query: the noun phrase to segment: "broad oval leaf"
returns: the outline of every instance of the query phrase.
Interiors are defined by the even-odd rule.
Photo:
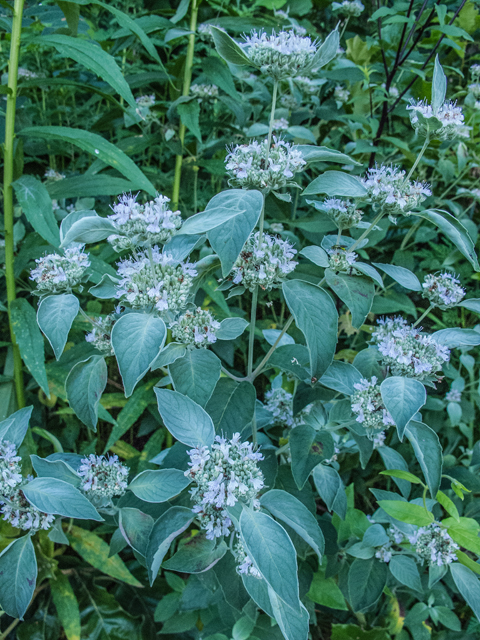
[[[325,503],[329,511],[333,511],[338,514],[340,518],[345,519],[347,508],[347,499],[344,485],[339,474],[334,468],[327,465],[320,464],[315,467],[313,471],[313,479],[317,490],[321,498]]]
[[[41,511],[45,513],[60,515],[65,517],[99,521],[103,521],[103,519],[89,500],[77,489],[72,485],[62,480],[54,478],[39,477],[34,479],[24,486],[23,492],[28,501]]]
[[[455,327],[440,330],[433,333],[432,336],[436,342],[450,349],[455,348],[479,346],[480,342],[480,333],[473,329],[466,329]]]
[[[343,172],[335,171],[326,171],[311,182],[302,193],[303,196],[310,195],[325,194],[329,196],[360,197],[365,197],[367,193],[366,189],[363,185],[358,177]]]
[[[467,567],[459,563],[451,563],[450,568],[451,574],[456,585],[461,594],[475,614],[478,620],[480,620],[480,585],[479,578]]]
[[[255,388],[251,383],[244,381],[240,383],[225,377],[218,381],[214,391],[205,408],[207,412],[212,418],[216,433],[221,434],[228,438],[232,437],[235,432],[241,432],[242,439],[247,438],[251,430],[250,427],[254,415],[256,398]]]
[[[38,570],[35,553],[30,535],[26,535],[12,541],[0,554],[0,601],[2,608],[10,617],[22,619],[32,598],[35,589]]]
[[[352,314],[352,326],[359,329],[364,323],[366,318],[372,307],[375,290],[374,283],[369,279],[362,277],[349,275],[342,273],[335,273],[332,269],[328,268],[325,273],[327,283],[330,287],[346,305]]]
[[[324,460],[332,457],[334,453],[334,444],[332,436],[328,432],[317,431],[312,427],[308,425],[300,425],[291,431],[290,438],[290,448],[292,460],[292,474],[296,484],[299,489],[303,488],[312,470]]]
[[[131,481],[128,487],[138,498],[146,502],[153,503],[160,503],[165,502],[177,495],[190,484],[191,479],[186,477],[184,472],[177,469],[163,469],[159,470],[147,470],[142,472]]]
[[[389,276],[403,287],[413,291],[422,291],[422,286],[416,275],[408,269],[399,266],[380,263],[371,263],[376,267],[385,272]]]
[[[230,318],[226,318],[220,322],[220,327],[216,333],[217,339],[222,340],[233,340],[240,336],[244,332],[246,328],[249,324],[249,322],[242,318],[238,317],[232,317]]]
[[[392,574],[399,582],[420,593],[423,593],[423,590],[421,581],[416,562],[410,557],[403,555],[394,555],[391,559],[388,565]]]
[[[402,441],[405,429],[410,421],[425,403],[427,398],[424,385],[419,381],[414,379],[397,376],[393,376],[386,379],[382,382],[380,387],[382,398],[386,408],[391,415],[396,425],[399,438]]]
[[[66,380],[65,385],[68,401],[78,418],[88,427],[95,431],[98,419],[98,410],[101,397],[107,382],[107,367],[104,358],[101,356],[94,355],[84,361],[78,362],[71,370]]]
[[[429,427],[421,422],[411,421],[407,427],[405,433],[413,448],[417,459],[421,467],[432,497],[435,499],[440,486],[442,473],[443,457],[442,447],[437,434]]]
[[[230,63],[241,66],[248,65],[252,65],[248,57],[240,46],[224,31],[212,25],[210,28],[214,43],[218,53],[223,59]]]
[[[24,175],[12,183],[18,201],[29,222],[44,240],[56,247],[58,247],[60,243],[59,229],[53,211],[51,199],[45,185],[31,175]]]
[[[19,449],[24,439],[27,432],[31,415],[33,410],[33,405],[19,410],[10,415],[6,420],[0,422],[0,440],[5,440],[11,443],[15,444],[16,448]]]
[[[194,447],[201,446],[208,446],[212,444],[214,440],[215,434],[214,426],[211,418],[202,407],[189,398],[175,391],[165,389],[155,388],[154,390],[157,397],[158,409],[166,427],[175,438],[184,444]]]
[[[388,571],[385,563],[378,562],[375,558],[367,559],[362,559],[356,558],[349,569],[348,578],[348,587],[350,603],[354,611],[363,611],[375,603],[380,597],[386,584]]]
[[[177,359],[169,365],[169,370],[175,391],[187,396],[204,408],[211,396],[220,377],[221,369],[221,363],[218,357],[211,350],[200,348],[187,350],[184,357]]]
[[[52,295],[45,298],[40,302],[37,312],[37,321],[40,328],[50,343],[54,352],[57,361],[62,354],[73,322],[78,313],[79,307],[79,300],[72,294],[62,294],[60,295]]]
[[[108,218],[103,218],[99,216],[85,216],[73,223],[66,233],[62,241],[62,247],[65,247],[74,242],[85,244],[98,242],[117,232],[116,228]]]
[[[132,548],[143,556],[146,557],[149,538],[154,522],[153,518],[149,515],[144,513],[138,509],[129,507],[124,507],[119,510],[119,528],[125,540]]]
[[[186,540],[181,540],[177,551],[173,556],[163,563],[163,567],[168,570],[184,573],[204,573],[210,569],[224,556],[228,549],[227,545],[223,540],[217,544],[215,540],[208,540],[202,532]]]
[[[423,506],[402,501],[403,500],[380,500],[378,503],[381,508],[390,516],[402,522],[419,526],[425,526],[434,521],[434,517],[432,513],[428,511],[427,512]]]

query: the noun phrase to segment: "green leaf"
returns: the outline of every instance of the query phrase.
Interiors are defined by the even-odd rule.
[[[384,380],[380,387],[383,402],[395,422],[399,439],[403,440],[404,433],[407,426],[411,420],[426,402],[426,393],[424,385],[419,381],[414,379],[397,376],[393,376]]]
[[[49,295],[40,302],[37,312],[37,321],[40,328],[48,340],[54,352],[57,361],[62,354],[67,341],[69,332],[79,309],[79,300],[72,294]]]
[[[31,126],[23,129],[17,134],[29,138],[38,138],[66,142],[78,147],[114,168],[127,178],[151,195],[155,196],[156,190],[152,183],[147,179],[143,173],[129,157],[114,145],[99,135],[85,130],[58,126]]]
[[[331,32],[319,47],[312,62],[311,67],[316,69],[324,66],[327,64],[337,56],[340,38],[338,29]]]
[[[57,0],[57,4],[62,11],[65,17],[72,36],[76,36],[77,34],[80,16],[80,10],[79,6],[67,1]],[[71,639],[67,636],[69,640]]]
[[[128,489],[133,492],[136,497],[144,501],[151,503],[160,503],[165,502],[177,495],[190,484],[191,480],[184,475],[184,472],[177,469],[161,469],[159,470],[146,470],[135,477],[129,484]]]
[[[296,557],[296,551],[286,531],[268,515],[245,507],[242,511],[239,522],[242,540],[246,551],[268,585],[272,588],[279,598],[296,611],[300,611],[299,592]]]
[[[449,239],[453,243],[454,247],[462,253],[472,265],[475,271],[480,271],[480,268],[475,250],[475,246],[467,230],[456,218],[446,211],[433,209],[414,213],[416,215],[429,221],[440,229]]]
[[[432,109],[434,114],[436,114],[444,102],[446,93],[447,81],[445,74],[439,60],[438,53],[435,58],[432,86]]]
[[[212,395],[205,408],[207,412],[212,418],[216,433],[221,434],[228,438],[232,437],[235,432],[241,432],[242,438],[248,436],[247,430],[253,419],[255,407],[256,395],[254,387],[251,383],[244,381],[240,383],[225,377],[219,380]]]
[[[38,327],[35,311],[25,298],[19,298],[12,301],[10,305],[11,323],[20,351],[23,360],[31,374],[47,396],[50,397],[48,382],[45,366],[44,343],[43,337]]]
[[[383,445],[385,446],[379,448],[378,451],[386,468],[389,469],[400,469],[408,472],[408,466],[403,456],[394,449]],[[410,493],[411,487],[410,483],[406,481],[393,476],[393,480],[400,490],[403,496],[408,499]]]
[[[320,568],[318,572],[314,573],[313,578],[307,597],[315,603],[333,609],[347,611],[348,608],[341,590],[335,581],[332,577],[325,578],[325,569]]]
[[[218,194],[209,201],[204,211],[188,218],[184,223],[180,231],[181,234],[201,234],[211,230],[237,217],[247,217],[253,215],[254,220],[252,229],[254,227],[260,215],[263,204],[263,195],[258,191],[252,190],[232,189]]]
[[[135,587],[142,587],[141,583],[132,575],[123,562],[118,556],[109,557],[109,545],[94,533],[85,529],[73,525],[68,531],[68,538],[73,549],[89,564],[101,572],[113,578],[121,581]]]
[[[78,242],[83,244],[96,243],[107,238],[111,235],[117,233],[117,229],[111,221],[96,215],[88,215],[74,222],[65,234],[61,246],[65,247],[74,242]],[[62,230],[63,233],[63,225]]]
[[[330,389],[333,389],[347,395],[353,395],[355,392],[355,384],[360,382],[362,376],[358,370],[351,364],[338,360],[334,360],[320,379],[319,383]]]
[[[98,418],[98,409],[101,397],[107,382],[107,367],[103,356],[94,355],[89,358],[76,364],[69,373],[65,383],[67,398],[70,405],[79,419],[89,428],[96,430]]]
[[[16,448],[19,449],[26,435],[28,428],[33,406],[23,408],[10,415],[6,420],[0,422],[0,440],[5,440],[11,443],[15,444]]]
[[[116,196],[123,193],[136,191],[141,188],[137,183],[118,177],[102,174],[94,175],[84,174],[63,179],[46,185],[47,190],[51,198],[55,199],[92,197],[103,196]]]
[[[218,544],[215,540],[207,540],[201,532],[190,539],[181,541],[177,551],[173,556],[163,563],[164,569],[182,573],[202,573],[208,571],[227,553],[228,547],[222,539]]]
[[[349,569],[348,578],[348,587],[350,604],[355,612],[364,611],[374,604],[380,597],[386,584],[388,572],[386,563],[379,563],[375,558],[367,559],[362,559],[356,558]]]
[[[73,485],[78,488],[80,484],[80,477],[64,460],[49,460],[46,458],[42,458],[32,453],[30,457],[32,464],[37,476],[55,478]]]
[[[328,254],[320,247],[312,245],[313,246],[308,246],[302,249],[298,254],[305,257],[312,262],[318,266],[327,268],[329,265],[329,261]]]
[[[428,511],[422,506],[398,500],[380,500],[378,503],[381,508],[390,516],[402,522],[419,526],[425,526],[434,521],[433,514]]]
[[[217,52],[227,62],[237,65],[243,66],[246,65],[252,65],[248,57],[240,46],[225,32],[212,25],[211,28],[211,32]]]
[[[316,466],[313,472],[313,478],[315,486],[321,498],[325,503],[329,511],[333,511],[338,514],[341,519],[345,519],[347,508],[347,499],[343,483],[337,471],[333,467],[321,464]]]
[[[267,508],[274,517],[281,520],[295,531],[316,553],[321,564],[325,545],[324,537],[315,517],[312,514],[300,501],[292,495],[282,490],[270,490],[261,497],[260,502],[263,507]]]
[[[147,551],[147,566],[149,577],[150,585],[152,585],[157,575],[164,558],[173,540],[179,535],[186,530],[193,520],[194,515],[191,509],[178,506],[169,509],[156,520],[152,529],[149,540]]]
[[[115,298],[117,288],[119,281],[108,274],[104,274],[100,282],[94,286],[89,289],[89,293],[96,297],[100,299],[108,299]]]
[[[67,576],[60,572],[56,572],[54,578],[49,579],[49,584],[51,591],[52,599],[54,603],[60,623],[63,628],[67,640],[80,640],[81,634],[81,627],[79,605],[75,594]]]
[[[294,316],[297,327],[302,331],[305,336],[310,355],[311,377],[318,380],[325,372],[333,360],[337,341],[338,315],[334,303],[328,293],[316,285],[300,280],[291,280],[283,283],[283,291],[287,305]]]
[[[111,342],[118,364],[124,385],[126,398],[131,396],[137,383],[143,378],[158,355],[164,344],[166,337],[166,328],[163,320],[150,314],[136,313],[129,313],[122,316],[114,325],[111,336]]]
[[[30,536],[26,535],[11,542],[0,554],[0,606],[9,616],[22,620],[26,610],[32,598],[35,589],[37,576],[37,565],[34,548]]]
[[[122,436],[140,417],[144,411],[154,398],[152,391],[154,380],[151,380],[144,385],[136,389],[133,394],[128,400],[125,406],[120,412],[117,417],[117,423],[112,430],[105,447],[105,452],[117,442]]]
[[[332,269],[328,268],[325,273],[327,283],[330,287],[346,305],[352,314],[352,324],[354,328],[360,328],[364,323],[367,316],[371,309],[375,292],[375,288],[374,284],[371,280],[366,278],[339,273],[335,273]]]
[[[112,87],[133,109],[137,108],[135,100],[128,84],[122,74],[120,69],[112,56],[102,49],[102,47],[93,40],[87,41],[69,36],[59,34],[41,35],[36,39],[36,43],[45,46],[52,46],[59,52],[61,56],[71,58],[100,77]]]
[[[217,86],[228,94],[232,98],[236,101],[239,101],[239,95],[237,91],[231,74],[228,66],[217,57],[213,55],[209,55],[208,57],[202,59],[202,71],[207,77],[211,83]]]
[[[455,504],[444,492],[439,490],[435,496],[436,500],[440,503],[447,513],[460,522],[459,512]]]
[[[175,438],[186,445],[194,447],[201,446],[208,446],[212,444],[214,440],[215,434],[214,426],[211,418],[202,407],[189,398],[175,391],[171,391],[166,389],[154,388],[158,404],[158,409],[166,427]]]
[[[199,123],[200,109],[200,105],[196,99],[190,99],[177,103],[177,111],[180,117],[182,123],[195,137],[202,144],[202,137]]]
[[[219,359],[213,352],[206,349],[201,348],[188,350],[183,358],[178,359],[173,363],[169,365],[169,370],[175,391],[187,396],[204,408],[211,396],[220,377],[221,369],[221,363]]]
[[[159,355],[155,359],[151,366],[151,371],[170,365],[178,359],[184,357],[187,351],[186,345],[178,343],[172,342],[163,348]]]
[[[479,580],[471,570],[462,564],[456,563],[451,563],[450,568],[451,574],[456,585],[461,594],[474,613],[478,620],[480,621],[480,585]]]
[[[153,527],[154,521],[152,517],[135,508],[124,507],[119,510],[119,528],[124,538],[131,548],[146,558],[149,537]]]
[[[420,593],[423,593],[423,590],[421,580],[416,563],[412,558],[404,555],[394,555],[388,564],[388,566],[392,574],[399,582]]]
[[[299,489],[303,488],[312,470],[321,462],[332,457],[334,453],[334,444],[332,436],[327,432],[317,431],[309,425],[300,425],[291,431],[289,441],[292,460],[291,466],[294,479]]]
[[[41,511],[50,514],[60,515],[65,517],[99,521],[103,521],[103,519],[92,504],[79,490],[69,483],[59,479],[42,477],[33,479],[23,488],[23,492],[28,501]]]
[[[242,318],[238,317],[233,317],[231,318],[226,318],[220,323],[221,327],[217,330],[216,335],[217,339],[222,340],[233,340],[242,335],[245,329],[249,324],[249,322]]]
[[[272,588],[268,585],[268,592],[273,615],[282,633],[285,640],[307,640],[309,633],[309,615],[307,610],[301,602],[299,611],[293,608],[280,599]]]
[[[325,194],[329,196],[360,197],[365,197],[367,192],[360,179],[355,176],[339,171],[326,171],[315,179],[306,187],[302,193],[303,196],[310,195]]]
[[[390,277],[397,282],[403,287],[413,291],[422,291],[422,286],[416,275],[406,268],[394,265],[379,263],[372,263],[372,265],[382,270]]]
[[[12,183],[17,199],[27,219],[34,229],[42,238],[55,247],[59,246],[60,240],[58,227],[52,207],[52,202],[49,194],[45,186],[38,180],[32,176],[28,175],[24,175]]]
[[[455,327],[440,330],[433,333],[432,336],[436,342],[449,348],[449,349],[476,346],[480,344],[480,334],[473,329],[464,329]]]
[[[332,631],[331,640],[391,640],[392,637],[389,632],[382,628],[374,627],[369,630],[365,630],[354,624],[332,624]],[[396,621],[399,618],[393,618],[394,615],[392,611],[392,622]]]
[[[443,460],[442,449],[438,436],[430,427],[420,422],[411,421],[405,432],[414,450],[415,455],[420,465],[431,494],[432,498],[436,497],[441,481]]]
[[[402,479],[415,484],[423,484],[422,481],[413,474],[407,471],[403,470],[387,470],[381,471],[381,475],[385,475],[391,477]]]
[[[294,148],[300,152],[303,158],[308,164],[318,162],[346,164],[349,164],[361,166],[361,164],[347,155],[337,150],[326,147],[313,145],[295,145]]]
[[[463,307],[478,314],[480,314],[480,298],[471,298],[461,302],[456,305],[457,306]]]

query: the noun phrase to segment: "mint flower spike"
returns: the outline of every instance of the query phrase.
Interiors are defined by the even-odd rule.
[[[367,191],[367,195],[374,204],[383,209],[388,215],[393,216],[401,214],[408,214],[413,209],[422,203],[427,197],[433,195],[427,183],[407,180],[405,172],[398,167],[381,165],[368,170],[362,182]]]
[[[382,363],[389,368],[392,375],[404,376],[421,380],[437,380],[436,372],[440,370],[445,362],[450,360],[450,350],[446,347],[437,343],[432,336],[421,333],[421,328],[410,325],[401,317],[383,318],[377,321],[378,325],[372,335],[372,341],[377,347],[382,357]]]
[[[365,8],[360,0],[344,0],[341,3],[335,2],[332,3],[332,10],[341,14],[347,17],[359,17]]]
[[[90,265],[88,254],[84,253],[82,249],[77,247],[66,248],[63,256],[56,253],[50,254],[35,260],[37,266],[30,272],[30,279],[36,283],[37,292],[41,294],[48,293],[60,293],[67,292],[79,285],[84,275],[86,270]]]
[[[16,445],[4,440],[0,440],[0,495],[5,494],[22,482],[21,467],[21,457],[18,455]]]
[[[358,256],[355,252],[348,251],[348,249],[340,246],[335,246],[328,250],[329,258],[329,267],[337,273],[342,272],[351,275],[357,275],[358,271],[354,267],[356,261]]]
[[[272,388],[265,393],[265,408],[273,415],[275,424],[287,427],[294,427],[293,406],[293,395],[281,387],[277,388]]]
[[[203,310],[199,307],[194,311],[187,311],[174,322],[170,324],[173,338],[191,349],[207,347],[210,344],[215,343],[217,339],[216,332],[220,328],[220,324],[209,311]]]
[[[180,228],[182,224],[180,211],[173,212],[168,208],[169,198],[159,194],[152,200],[143,205],[138,203],[132,194],[123,194],[112,207],[113,213],[107,217],[118,230],[118,234],[113,234],[106,239],[117,252],[134,249],[140,246],[149,246],[167,243]]]
[[[325,212],[336,225],[339,228],[343,230],[356,226],[361,220],[363,216],[363,212],[357,209],[355,203],[349,200],[343,200],[333,197],[325,199],[321,205],[316,207],[320,210]]]
[[[114,353],[111,342],[111,333],[116,320],[114,314],[110,314],[105,317],[99,317],[94,320],[95,324],[91,332],[87,333],[85,337],[86,342],[90,343],[102,353],[106,356],[112,356]]]
[[[294,30],[277,32],[273,31],[270,36],[263,32],[252,31],[250,35],[245,37],[244,49],[253,66],[259,67],[262,73],[278,80],[282,80],[300,75],[309,69],[313,65],[318,46],[316,41],[312,41],[310,37],[297,34]]]
[[[129,471],[127,467],[119,462],[118,455],[108,456],[99,456],[91,454],[82,459],[77,472],[82,479],[81,488],[92,501],[98,504],[109,502],[114,496],[121,496],[125,493],[127,486],[127,480]]]
[[[198,99],[198,102],[202,102],[202,100],[207,99],[217,98],[219,94],[217,85],[211,84],[192,84],[190,88],[191,94]]]
[[[34,533],[39,530],[49,530],[55,519],[54,515],[45,513],[40,511],[27,500],[22,490],[29,481],[33,480],[33,476],[29,476],[9,491],[0,493],[0,514],[3,515],[3,520],[7,522],[16,528]]]
[[[464,124],[464,116],[461,107],[457,106],[456,102],[446,101],[437,109],[424,100],[418,101],[412,100],[410,105],[406,109],[410,111],[410,121],[417,134],[424,137],[436,138],[440,140],[451,140],[461,135],[461,128]]]
[[[351,398],[351,406],[352,410],[357,416],[356,421],[360,423],[365,429],[369,438],[374,441],[377,437],[377,446],[381,446],[378,437],[381,433],[385,440],[384,430],[391,426],[395,426],[395,422],[383,403],[379,384],[376,376],[372,376],[370,381],[362,378],[359,383],[353,384],[356,391]]]
[[[234,186],[250,189],[258,189],[268,191],[277,190],[285,186],[296,185],[291,181],[295,174],[303,170],[306,164],[301,153],[290,144],[274,136],[274,141],[268,153],[268,142],[265,138],[264,142],[253,141],[248,144],[233,146],[226,157],[226,169],[231,179],[230,183]]]
[[[444,310],[455,306],[465,297],[465,290],[460,284],[460,280],[453,274],[446,272],[435,275],[429,274],[426,276],[422,285],[423,291],[422,296],[428,300],[431,304]]]
[[[190,457],[189,468],[184,474],[195,483],[189,493],[194,504],[193,510],[206,534],[206,538],[211,540],[231,533],[233,525],[227,510],[227,506],[234,506],[238,501],[251,505],[256,511],[261,507],[256,495],[265,487],[263,475],[257,464],[264,457],[248,442],[240,442],[240,433],[235,433],[230,440],[216,435],[215,442],[209,447],[205,446],[192,449],[187,453]]]
[[[248,290],[253,291],[258,286],[265,290],[270,290],[279,286],[285,280],[287,275],[294,270],[298,263],[292,260],[297,252],[289,242],[280,238],[263,233],[262,239],[259,246],[259,232],[250,236],[235,263],[229,278],[233,280],[233,284],[245,286]]]
[[[119,263],[117,269],[120,280],[116,292],[116,297],[121,303],[136,309],[152,307],[161,313],[168,311],[178,311],[186,307],[193,279],[198,274],[192,263],[177,263],[170,254],[163,254],[156,245],[150,252],[144,251],[137,253],[135,258],[127,259]]]
[[[457,560],[456,552],[460,547],[453,540],[446,530],[437,523],[434,522],[425,527],[421,527],[415,532],[408,536],[409,541],[414,547],[422,565],[426,562],[430,566],[442,566],[447,565]]]

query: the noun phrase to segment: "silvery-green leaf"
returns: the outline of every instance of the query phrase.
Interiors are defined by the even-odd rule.
[[[327,268],[329,265],[329,261],[328,254],[320,247],[311,245],[313,246],[308,246],[301,250],[298,254],[305,257],[312,262],[318,266]]]
[[[89,293],[100,299],[114,299],[116,294],[117,288],[120,281],[108,274],[104,274],[100,282],[89,289]]]
[[[0,603],[3,610],[13,618],[22,620],[35,591],[37,575],[37,565],[35,553],[31,538],[28,534],[14,540],[0,553]]]
[[[216,433],[221,434],[228,438],[232,437],[234,433],[240,432],[243,440],[247,437],[251,431],[251,424],[254,415],[256,395],[254,386],[250,383],[246,381],[238,383],[228,378],[223,377],[218,381],[214,391],[205,408],[212,419],[214,424]]]
[[[357,276],[348,275],[344,273],[335,273],[332,269],[328,268],[325,273],[327,283],[330,287],[346,305],[352,314],[352,326],[359,329],[364,323],[366,318],[372,307],[375,290],[373,282],[369,279]]]
[[[222,340],[233,340],[242,334],[246,328],[249,324],[249,322],[242,318],[238,317],[232,317],[230,318],[225,318],[220,324],[220,328],[216,331],[216,335],[217,339]]]
[[[188,397],[204,408],[213,392],[221,373],[221,363],[219,359],[213,352],[203,348],[187,350],[186,354],[181,358],[175,360],[169,367],[170,376],[175,390]]]
[[[264,337],[268,343],[273,346],[282,332],[277,329],[264,329],[262,332]],[[295,341],[289,334],[285,333],[277,344],[277,348],[282,346],[295,344]]]
[[[438,53],[435,58],[432,86],[432,110],[434,114],[438,112],[440,108],[443,104],[445,99],[447,84],[447,80],[444,72],[439,60]]]
[[[107,367],[104,358],[98,355],[94,355],[84,361],[78,362],[69,373],[65,383],[67,398],[70,405],[79,419],[88,427],[95,431],[98,419],[98,408],[102,394],[106,386],[107,380]]]
[[[429,427],[421,422],[411,421],[406,428],[405,433],[413,448],[416,457],[420,465],[431,494],[434,500],[440,487],[442,473],[443,457],[443,451],[437,434]]]
[[[128,489],[134,493],[138,498],[146,502],[153,503],[160,503],[165,502],[177,495],[190,484],[191,479],[186,477],[183,471],[176,469],[161,469],[159,470],[146,470],[137,475],[129,484]]]
[[[328,465],[320,464],[313,469],[313,478],[315,486],[320,496],[327,506],[328,510],[337,513],[343,519],[345,518],[347,509],[347,500],[344,485],[337,471]]]
[[[410,421],[426,402],[426,391],[424,385],[419,381],[414,379],[397,376],[393,376],[383,381],[380,387],[383,403],[391,415],[396,425],[398,436],[402,441],[405,429]]]
[[[109,236],[118,232],[115,226],[110,220],[97,215],[84,217],[74,222],[70,228],[66,233],[61,245],[63,247],[67,247],[70,243],[75,242],[85,244],[98,242],[105,239]]]
[[[414,291],[421,291],[422,289],[421,283],[415,274],[406,268],[394,265],[379,263],[371,263],[376,267],[383,271],[394,280],[407,289]]]
[[[103,521],[103,519],[89,500],[76,488],[72,485],[59,479],[53,478],[40,477],[32,480],[22,488],[24,494],[28,501],[41,511],[45,513],[60,515],[65,517],[89,520]]]
[[[149,538],[154,522],[153,518],[149,515],[135,508],[125,507],[119,510],[119,528],[126,542],[136,551],[145,557],[147,553]]]
[[[334,443],[331,434],[326,431],[316,431],[311,425],[300,425],[291,431],[290,438],[290,451],[292,459],[292,474],[298,488],[302,489],[311,473],[323,460],[331,458],[334,453]]]
[[[403,555],[394,555],[388,564],[388,566],[392,574],[399,582],[420,593],[423,593],[422,585],[416,562],[410,557]]]
[[[49,341],[58,361],[63,352],[73,321],[78,314],[79,306],[79,300],[72,294],[49,295],[40,302],[37,312],[37,321],[40,328]]]
[[[362,611],[367,609],[379,599],[385,586],[388,572],[386,563],[380,563],[376,558],[366,559],[367,560],[357,558],[350,567],[348,575],[348,581],[349,601],[354,611]]]
[[[189,398],[175,391],[165,389],[155,388],[154,390],[157,397],[158,409],[166,427],[175,438],[186,445],[194,447],[213,444],[215,433],[214,426],[211,418],[202,407]]]
[[[152,585],[157,575],[164,558],[173,540],[184,531],[186,530],[193,520],[194,515],[191,509],[178,506],[169,509],[156,520],[153,526],[149,539],[146,558],[150,584]]]
[[[356,392],[354,385],[360,382],[362,376],[355,366],[340,360],[334,360],[320,379],[319,382],[328,388],[338,391],[347,395],[352,395]]]
[[[180,343],[172,342],[163,348],[159,354],[152,363],[150,367],[152,371],[156,370],[169,365],[176,361],[178,359],[184,357],[187,351],[186,345]]]
[[[300,602],[300,611],[293,608],[279,598],[275,591],[269,585],[268,592],[273,615],[285,639],[286,640],[306,640],[309,633],[309,615],[307,610],[304,605]]]
[[[80,476],[65,462],[61,460],[52,461],[45,458],[40,458],[39,456],[32,454],[30,458],[34,469],[38,477],[49,477],[59,479],[69,483],[78,488],[81,481]]]
[[[15,445],[17,449],[20,447],[25,437],[28,428],[33,406],[29,406],[21,409],[12,414],[5,420],[0,423],[0,440],[5,440]]]
[[[440,330],[433,333],[432,336],[436,342],[450,349],[456,348],[476,346],[480,344],[480,333],[472,329],[464,329],[455,327]]]
[[[303,196],[310,195],[325,194],[329,196],[358,197],[366,197],[367,191],[361,182],[359,178],[344,172],[336,171],[326,171],[311,182],[302,193]]]

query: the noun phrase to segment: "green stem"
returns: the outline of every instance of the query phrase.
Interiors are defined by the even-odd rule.
[[[469,434],[469,449],[473,450],[475,439],[475,399],[476,395],[475,388],[475,375],[473,371],[470,371],[469,375],[471,388],[470,391],[470,400],[473,412],[473,417],[470,421],[469,426],[470,429]]]
[[[430,305],[425,311],[417,320],[413,325],[413,327],[415,327],[431,312],[435,305]]]
[[[400,247],[400,251],[404,250],[410,238],[416,231],[420,226],[422,224],[423,220],[419,220],[419,221],[412,225],[405,236],[402,242]]]
[[[273,127],[276,104],[278,89],[278,80],[274,78],[271,112],[270,111],[269,129],[267,147],[266,159],[265,168],[267,168],[272,139],[273,131]]]
[[[342,30],[339,37],[339,41],[341,40],[349,22],[350,16],[348,16],[342,28]]]
[[[185,64],[182,96],[189,96],[192,74],[194,52],[198,10],[197,0],[192,0],[191,10],[190,27],[191,34],[189,35],[189,39]],[[186,130],[185,125],[181,122],[179,130],[179,138],[182,149],[182,155],[177,155],[176,158],[173,190],[172,197],[172,210],[176,209],[178,205],[179,199],[181,175],[183,159],[183,148]]]
[[[16,290],[14,270],[14,233],[13,190],[14,138],[18,67],[24,0],[14,0],[9,64],[8,71],[8,88],[5,125],[4,160],[4,227],[5,249],[5,271],[10,332],[13,349],[14,369],[14,381],[16,393],[17,405],[22,409],[25,405],[25,398],[23,378],[22,361],[11,320],[11,304],[16,298]]]
[[[370,232],[376,225],[380,222],[384,215],[384,210],[382,210],[376,217],[370,225],[353,244],[347,249],[351,252],[354,251]]]
[[[419,162],[423,156],[427,148],[430,141],[429,135],[427,135],[423,146],[408,174],[406,180],[408,181],[416,168]]]
[[[248,358],[247,375],[250,376],[253,370],[253,361],[254,341],[256,320],[256,316],[258,296],[258,286],[256,286],[252,294],[251,316],[250,321],[249,335]]]

